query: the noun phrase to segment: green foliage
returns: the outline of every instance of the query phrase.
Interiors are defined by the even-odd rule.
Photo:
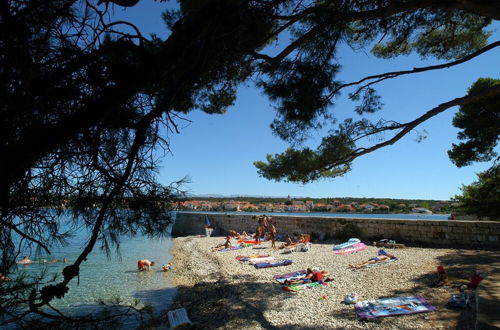
[[[481,162],[493,160],[497,155],[494,149],[497,145],[500,134],[500,96],[495,96],[462,106],[460,108],[453,119],[453,125],[461,130],[457,136],[459,140],[466,141],[459,144],[453,144],[451,150],[447,152],[451,160],[459,167],[470,165],[473,162],[481,161]],[[500,86],[500,80],[488,78],[480,78],[468,89],[468,95],[472,95],[494,86]]]
[[[441,59],[458,59],[486,45],[490,33],[483,30],[491,23],[490,19],[461,11],[431,10],[425,9],[406,15],[396,15],[386,20],[382,28],[386,33],[385,37],[387,41],[377,43],[372,50],[373,54],[382,58],[391,58],[401,55],[406,55],[413,51],[425,58],[430,56]]]
[[[333,137],[325,142],[324,149],[315,152],[307,148],[301,150],[287,149],[283,154],[277,154],[273,156],[268,154],[267,159],[268,163],[258,161],[253,163],[257,167],[260,175],[268,179],[274,179],[278,181],[284,178],[286,181],[301,182],[305,183],[319,179],[319,178],[340,176],[344,174],[350,169],[348,165],[336,167],[332,169],[328,167],[331,163],[333,159],[327,156],[336,156],[332,153],[328,153],[325,149],[335,147],[346,148],[342,144],[334,145],[331,140],[337,137]]]
[[[482,217],[487,217],[493,220],[500,220],[500,167],[497,163],[497,165],[484,172],[478,173],[478,180],[469,185],[463,185],[461,189],[463,194],[455,196],[455,200],[461,203],[460,209],[468,214],[473,214]]]

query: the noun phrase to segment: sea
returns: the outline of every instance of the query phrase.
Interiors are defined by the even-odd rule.
[[[172,241],[170,236],[162,238],[150,238],[142,236],[122,238],[119,251],[113,251],[109,257],[97,245],[81,267],[79,279],[73,279],[69,285],[70,289],[64,298],[53,300],[53,306],[68,315],[82,315],[99,312],[103,307],[101,300],[108,303],[133,304],[138,302],[139,306],[147,304],[151,306],[155,314],[167,310],[175,298],[176,290],[168,273],[161,271],[161,265],[168,263],[172,257],[170,253]],[[31,276],[36,276],[43,272],[60,275],[62,270],[67,265],[60,262],[56,263],[43,263],[44,260],[49,261],[55,258],[60,260],[67,258],[69,264],[77,258],[88,238],[88,232],[82,230],[69,240],[69,245],[62,248],[54,248],[51,255],[29,255],[30,259],[42,262],[26,265],[18,265],[17,275],[22,273]],[[381,218],[447,220],[448,214],[374,214],[320,213],[273,213],[265,212],[266,215],[274,216],[283,215],[306,216],[341,217],[372,218]],[[137,261],[144,258],[155,261],[154,271],[149,272],[137,272]],[[265,214],[262,212],[237,212],[237,214]],[[229,214],[232,212],[205,212],[216,214]],[[135,321],[130,319],[128,326],[132,327]]]

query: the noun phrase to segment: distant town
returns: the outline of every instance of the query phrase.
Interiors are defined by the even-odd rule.
[[[458,207],[458,203],[451,201],[419,200],[409,200],[366,198],[325,198],[321,199],[307,198],[268,198],[246,197],[239,197],[237,198],[191,198],[177,203],[177,210],[204,211],[223,211],[240,212],[293,212],[304,213],[308,212],[351,213],[423,213],[429,214],[438,213],[442,214],[449,213]]]

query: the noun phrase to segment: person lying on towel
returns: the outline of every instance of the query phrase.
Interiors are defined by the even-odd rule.
[[[397,259],[394,255],[389,253],[382,249],[378,251],[378,256],[376,257],[370,258],[369,260],[353,265],[349,265],[350,268],[358,269],[361,268],[368,266],[368,265],[378,263],[385,262],[389,261],[393,259]]]
[[[318,268],[307,268],[306,274],[304,278],[292,280],[287,280],[283,283],[286,285],[299,284],[314,282],[321,282],[325,281],[327,282],[332,280],[328,278],[323,279],[324,276],[328,276],[329,272],[325,270],[320,271]]]

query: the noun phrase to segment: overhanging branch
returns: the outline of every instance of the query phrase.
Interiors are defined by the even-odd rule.
[[[435,116],[454,106],[464,105],[479,101],[483,99],[496,96],[500,96],[500,86],[495,86],[478,93],[462,97],[443,103],[428,111],[423,115],[410,122],[403,124],[401,124],[402,130],[390,139],[367,148],[361,148],[356,150],[347,157],[328,166],[325,168],[329,169],[349,163],[361,156],[375,151],[381,148],[394,144],[416,127],[422,123]]]
[[[326,100],[331,98],[342,89],[352,86],[358,85],[366,81],[371,80],[375,80],[370,82],[359,87],[354,94],[358,94],[363,89],[372,85],[380,82],[387,79],[390,79],[404,75],[448,68],[456,65],[464,63],[492,49],[500,46],[500,41],[496,41],[482,48],[477,51],[462,58],[458,60],[442,64],[424,67],[416,68],[409,70],[398,71],[388,72],[380,74],[368,76],[354,82],[343,84],[338,87],[329,94],[326,98]]]

